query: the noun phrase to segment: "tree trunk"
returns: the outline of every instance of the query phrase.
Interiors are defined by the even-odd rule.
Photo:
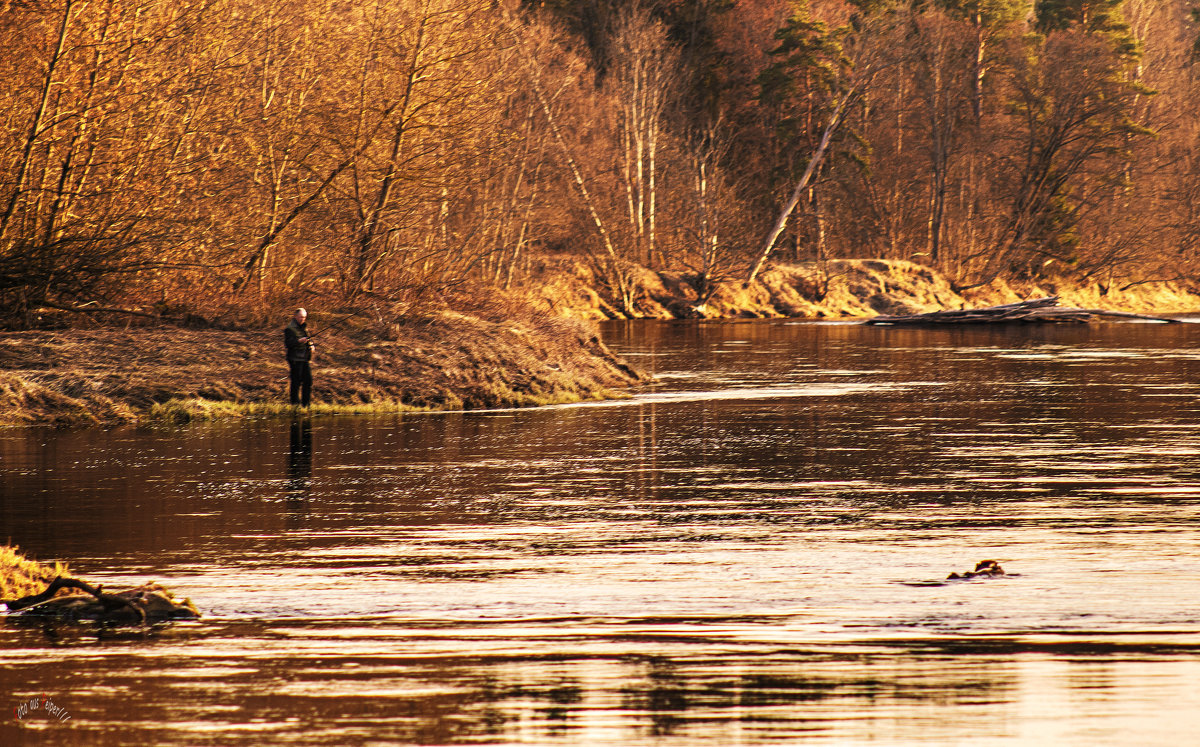
[[[54,76],[65,49],[67,33],[75,4],[73,0],[66,0],[56,36],[55,46],[47,65],[46,74],[41,86],[38,106],[30,125],[22,150],[22,154],[13,182],[13,189],[3,212],[0,216],[0,247],[4,241],[18,202],[23,191],[25,180],[31,163],[34,146],[41,133],[52,90],[54,86]]]
[[[558,125],[557,120],[542,88],[534,63],[522,49],[522,55],[529,69],[531,86],[558,146],[572,176],[572,181],[582,200],[610,263],[610,277],[615,287],[623,312],[628,313],[632,312],[632,291],[625,275],[622,263],[583,177],[582,173]]]
[[[833,137],[843,122],[851,101],[857,97],[857,90],[852,88],[844,94],[835,107],[828,120],[817,147],[811,156],[804,172],[794,188],[788,201],[780,212],[762,247],[756,260],[750,268],[745,284],[748,286],[754,282],[765,264],[779,237],[784,230],[791,214],[800,201],[827,153]]]

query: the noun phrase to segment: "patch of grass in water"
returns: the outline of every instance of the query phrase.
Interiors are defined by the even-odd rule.
[[[437,407],[417,406],[393,400],[365,403],[317,403],[307,408],[278,402],[242,403],[198,398],[174,399],[153,406],[145,419],[150,423],[182,424],[234,418],[282,418],[302,414],[313,416],[354,415],[368,415],[481,409],[497,407],[533,407],[627,398],[629,394],[604,390],[582,394],[578,392],[556,392],[523,393],[510,390],[497,397],[499,402],[485,406],[451,396]]]
[[[167,402],[153,406],[147,415],[147,420],[156,423],[181,424],[235,418],[278,418],[291,416],[298,413],[313,415],[375,414],[422,411],[429,409],[416,407],[397,402],[354,404],[316,404],[308,408],[282,403],[242,403],[201,399],[172,399]]]
[[[66,576],[70,575],[66,565],[56,562],[53,566],[30,559],[23,555],[17,547],[9,545],[0,546],[0,599],[11,600],[39,593],[45,590],[50,581],[59,575]]]

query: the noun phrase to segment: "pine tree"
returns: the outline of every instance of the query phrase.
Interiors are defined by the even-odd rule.
[[[776,135],[781,141],[795,145],[797,141],[809,139],[818,110],[835,96],[839,79],[848,65],[841,46],[842,30],[829,30],[825,23],[812,17],[806,0],[791,0],[791,13],[776,34],[777,46],[770,52],[773,60],[759,76],[759,103],[775,114]]]
[[[831,29],[811,15],[806,0],[790,0],[791,13],[776,35],[779,44],[771,53],[774,60],[760,76],[760,103],[777,113],[777,134],[785,152],[809,154],[801,161],[792,159],[786,178],[794,185],[747,276],[747,284],[752,283],[765,264],[793,212],[821,169],[842,129],[848,115],[864,95],[878,67],[869,54],[852,61],[845,50],[861,37],[869,39],[868,21],[853,17],[849,26]]]
[[[974,31],[974,56],[972,76],[972,104],[977,126],[982,119],[984,108],[984,88],[988,73],[997,62],[992,50],[998,39],[1014,35],[1028,12],[1028,3],[1024,0],[931,0],[927,4],[937,7],[952,17],[969,23]]]
[[[1035,29],[1043,35],[1058,31],[1074,30],[1107,39],[1112,43],[1114,52],[1126,60],[1135,58],[1138,54],[1138,43],[1122,16],[1121,9],[1124,0],[1038,0],[1035,6]]]

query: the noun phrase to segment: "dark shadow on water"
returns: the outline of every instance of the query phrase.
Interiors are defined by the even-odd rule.
[[[313,443],[311,418],[305,415],[297,415],[291,420],[289,447],[287,455],[287,528],[293,529],[302,527],[308,511],[309,494],[312,475]]]

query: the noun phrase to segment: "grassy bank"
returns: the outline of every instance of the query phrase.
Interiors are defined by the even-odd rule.
[[[318,355],[314,363],[314,414],[525,406],[618,396],[615,391],[639,382],[643,376],[607,349],[591,325],[574,320],[539,318],[498,322],[447,312],[425,319],[393,324],[369,324],[357,319],[323,320],[319,312],[310,317],[309,330],[319,337]],[[287,369],[283,357],[282,320],[279,327],[251,332],[171,327],[105,328],[10,332],[0,335],[0,424],[80,425],[278,415],[293,412],[286,403]]]

